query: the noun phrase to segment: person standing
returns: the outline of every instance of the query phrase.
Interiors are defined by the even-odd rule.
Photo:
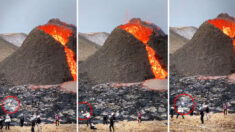
[[[56,122],[56,126],[59,126],[60,122],[59,123],[60,119],[59,114],[56,114],[55,117]]]
[[[20,119],[20,126],[23,127],[24,125],[24,115],[23,113]]]
[[[137,112],[138,118],[137,117],[138,123],[141,123],[142,114],[139,110],[139,112]]]
[[[10,127],[11,117],[7,114],[5,118],[5,123],[6,127],[5,128],[6,130],[10,130]]]
[[[228,114],[228,107],[226,103],[224,105],[224,116]]]
[[[174,107],[171,107],[170,111],[171,119],[173,118],[174,114]]]
[[[183,108],[182,108],[182,106],[179,106],[178,111],[179,113],[177,113],[177,117],[176,118],[178,118],[179,115],[181,115],[184,120],[184,115],[183,114],[184,112]],[[180,114],[181,113],[181,114]]]
[[[113,132],[115,131],[114,124],[115,118],[115,114],[113,112],[110,119],[110,127],[109,125],[110,132],[112,132],[113,129]]]
[[[108,120],[107,122],[108,118],[107,115],[104,115],[103,118],[103,124],[108,124]]]
[[[90,123],[91,124],[90,114],[87,110],[85,113],[85,117],[87,118],[86,124],[87,124],[88,127]]]
[[[1,115],[0,118],[0,129],[2,130],[3,129],[3,125],[4,119]]]
[[[200,120],[201,118],[201,123],[204,124],[204,112],[201,107],[200,112],[201,117]]]
[[[207,120],[209,120],[209,107],[207,106],[205,110],[206,114]]]
[[[36,120],[36,115],[35,113],[31,119],[31,132],[36,132],[34,131]]]
[[[37,126],[38,130],[38,132],[40,131],[40,124],[41,122],[40,115],[38,115],[36,121]]]

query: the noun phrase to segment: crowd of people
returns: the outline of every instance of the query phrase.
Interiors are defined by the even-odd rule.
[[[203,106],[199,108],[200,119],[202,124],[204,124],[204,117],[206,113],[206,119],[209,120],[209,115],[210,111],[209,106]],[[180,114],[184,120],[184,113],[185,115],[184,108],[184,107],[180,105],[180,106],[177,107],[177,113],[176,120]],[[225,103],[223,106],[223,111],[225,117],[228,113],[228,105]],[[175,111],[174,107],[171,107],[170,110],[170,117],[173,118],[174,116]],[[194,110],[195,109],[191,108],[192,111],[191,111],[190,115],[193,116],[194,114]]]
[[[10,125],[12,121],[12,117],[8,114],[6,114],[5,118],[4,116],[0,116],[0,129],[1,131],[4,127],[4,123],[5,125],[5,130],[10,130]],[[31,132],[35,132],[35,126],[37,126],[37,128],[38,132],[40,132],[40,128],[41,120],[40,115],[38,115],[34,114],[30,119],[31,125]],[[25,117],[23,113],[20,117],[19,121],[19,125],[20,127],[24,127],[25,123]],[[60,124],[60,119],[59,114],[56,114],[55,117],[55,122],[56,126],[59,126]]]
[[[110,132],[114,132],[115,130],[114,124],[116,121],[116,116],[114,112],[109,115],[105,114],[104,116],[103,114],[103,123],[104,125],[108,125],[109,123],[109,130]],[[81,115],[85,118],[87,126],[87,127],[90,126],[90,129],[98,129],[95,127],[94,118],[95,117],[91,117],[90,113],[87,111],[81,111]],[[141,123],[142,119],[142,114],[139,110],[137,113],[137,122],[140,123]]]

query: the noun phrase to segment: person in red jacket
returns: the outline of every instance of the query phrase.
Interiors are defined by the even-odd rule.
[[[138,123],[141,123],[142,113],[141,112],[137,112],[138,118],[137,119]]]
[[[60,119],[59,114],[56,114],[55,117],[56,122],[56,126],[59,126],[60,122],[59,123]]]

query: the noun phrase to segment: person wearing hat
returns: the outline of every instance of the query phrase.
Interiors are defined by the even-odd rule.
[[[38,130],[38,132],[40,131],[40,124],[41,122],[40,115],[38,115],[36,121],[37,126]]]
[[[115,118],[115,114],[113,113],[111,114],[110,123],[110,127],[109,125],[110,132],[112,132],[113,129],[113,132],[115,131],[114,124]]]

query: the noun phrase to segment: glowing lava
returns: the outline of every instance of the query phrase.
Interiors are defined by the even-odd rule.
[[[39,26],[38,27],[39,29],[52,36],[55,40],[59,42],[64,46],[64,50],[66,55],[67,63],[70,69],[71,74],[74,80],[76,81],[77,79],[77,67],[76,58],[74,52],[70,49],[66,45],[69,40],[69,36],[70,36],[72,32],[71,29],[64,26],[62,26],[51,24],[45,24],[47,25]]]
[[[208,20],[209,23],[214,25],[216,27],[223,31],[223,33],[230,37],[230,39],[231,37],[233,41],[234,51],[235,53],[235,22],[231,20],[219,19],[216,19],[212,20]]]
[[[129,23],[120,26],[121,29],[125,30],[133,35],[139,40],[143,43],[145,44],[148,55],[149,62],[151,66],[152,71],[155,77],[155,78],[160,79],[165,79],[168,75],[167,71],[165,71],[156,57],[156,54],[153,48],[150,47],[147,43],[149,40],[153,30],[152,27],[141,24],[141,21],[138,19],[134,21],[130,21]]]

